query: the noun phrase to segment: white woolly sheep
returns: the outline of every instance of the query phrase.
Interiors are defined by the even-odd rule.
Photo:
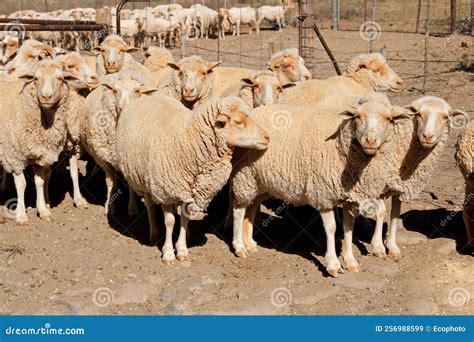
[[[67,137],[67,130],[66,119],[70,108],[75,106],[69,89],[68,82],[74,81],[74,77],[63,71],[62,65],[58,62],[53,60],[44,60],[38,64],[37,70],[30,70],[28,74],[21,75],[21,79],[27,82],[0,82],[0,88],[4,97],[0,112],[1,119],[0,124],[0,158],[3,169],[8,173],[13,173],[17,196],[16,220],[17,224],[25,224],[27,220],[24,198],[26,182],[23,172],[27,165],[34,166],[37,199],[36,204],[40,219],[51,220],[51,214],[47,206],[48,201],[47,184],[49,176],[50,166],[58,160],[59,155],[64,149]]]
[[[312,78],[311,74],[307,68],[306,68],[304,59],[300,56],[296,48],[289,48],[278,52],[273,55],[268,63],[268,68],[276,73],[282,84],[299,81],[306,81]]]
[[[175,220],[172,209],[176,205],[183,205],[181,212],[181,231],[176,246],[178,260],[187,259],[186,232],[189,218],[205,210],[212,199],[228,180],[232,169],[231,159],[234,147],[253,148],[261,150],[268,146],[268,138],[265,131],[248,116],[250,110],[241,99],[230,97],[223,99],[211,99],[198,108],[194,113],[175,100],[165,96],[150,96],[131,103],[121,115],[117,129],[117,156],[119,168],[130,185],[135,191],[144,194],[150,222],[150,240],[156,244],[158,237],[158,230],[153,203],[161,204],[164,214],[166,229],[166,241],[163,248],[163,262],[172,263],[175,258],[172,242],[172,232]]]
[[[233,67],[217,67],[213,69],[214,79],[214,95],[217,97],[222,97],[222,94],[228,89],[232,87],[238,87],[241,83],[242,78],[248,78],[257,71],[245,68]]]
[[[149,47],[144,55],[145,58],[143,64],[151,73],[151,79],[154,81],[157,88],[161,89],[168,85],[171,79],[173,70],[169,67],[168,63],[175,63],[174,57],[169,50],[165,48],[155,47]]]
[[[343,112],[347,119],[342,121],[335,109],[321,110],[317,108],[288,105],[273,105],[256,108],[251,115],[257,123],[266,129],[272,142],[265,153],[249,151],[236,167],[231,180],[233,199],[234,231],[233,245],[238,256],[246,256],[248,251],[255,250],[256,244],[252,237],[254,215],[261,201],[270,196],[298,205],[308,204],[320,211],[327,236],[326,269],[333,277],[342,269],[336,255],[334,235],[336,227],[333,208],[340,205],[352,210],[368,199],[377,199],[385,186],[386,164],[393,146],[392,139],[393,127],[399,119],[407,117],[403,108],[393,107],[384,94],[371,93],[363,96],[354,106]],[[349,249],[344,255],[347,270],[358,271],[357,262]],[[345,224],[345,231],[351,232],[353,228],[348,226],[349,220]],[[246,225],[244,229],[244,216]]]

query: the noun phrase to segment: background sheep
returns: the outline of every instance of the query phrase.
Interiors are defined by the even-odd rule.
[[[187,259],[186,232],[189,216],[205,210],[212,199],[228,180],[232,169],[231,160],[234,147],[265,149],[269,143],[266,134],[248,115],[250,110],[239,98],[211,99],[201,106],[194,114],[173,99],[161,96],[153,96],[131,103],[122,114],[117,127],[117,155],[119,167],[132,188],[136,191],[144,194],[150,222],[150,239],[156,244],[158,237],[158,231],[153,203],[161,204],[164,213],[166,229],[166,240],[163,250],[163,261],[170,264],[175,258],[172,243],[172,232],[174,224],[173,205],[185,204],[181,212],[181,231],[176,245],[178,260]]]
[[[333,208],[339,205],[357,206],[367,199],[378,198],[385,185],[386,165],[392,147],[391,138],[394,124],[392,122],[405,117],[401,108],[393,107],[384,95],[368,94],[344,113],[348,120],[343,121],[336,115],[338,111],[287,105],[276,105],[259,107],[253,111],[252,116],[259,125],[266,128],[272,143],[265,153],[249,151],[237,165],[231,180],[232,191],[234,198],[234,236],[233,245],[238,256],[246,256],[246,248],[255,249],[256,243],[251,239],[254,216],[260,202],[270,196],[298,205],[308,204],[320,211],[327,237],[326,269],[334,277],[341,269],[335,250],[334,234],[336,229]],[[354,271],[358,271],[358,264],[349,248],[345,255],[346,267]],[[345,230],[349,233],[353,230],[346,221]],[[246,232],[242,235],[244,216],[246,223]],[[318,120],[313,119],[317,114]]]
[[[216,97],[222,97],[224,92],[231,87],[238,87],[241,83],[241,79],[251,77],[251,75],[257,71],[245,68],[231,67],[217,67],[213,69],[214,79],[214,93]]]
[[[276,73],[281,83],[284,84],[292,82],[309,80],[312,78],[311,74],[307,68],[306,68],[304,59],[300,56],[296,48],[288,48],[273,54],[268,63],[268,68]]]
[[[474,124],[471,122],[467,127],[460,137],[457,145],[456,158],[462,173],[465,179],[465,199],[463,211],[464,222],[465,222],[467,233],[467,245],[470,247],[474,247],[474,166],[473,161],[474,129]]]
[[[66,143],[67,133],[66,119],[69,108],[75,106],[71,97],[68,82],[73,82],[75,78],[63,70],[62,66],[58,61],[46,60],[39,63],[37,69],[21,76],[27,82],[0,82],[0,88],[5,97],[0,110],[0,129],[1,133],[0,158],[4,170],[9,173],[13,173],[18,201],[16,211],[16,224],[25,224],[27,220],[25,209],[24,194],[26,186],[26,182],[23,172],[27,165],[33,165],[35,173],[36,196],[37,194],[36,204],[40,219],[51,220],[51,215],[47,205],[48,201],[47,184],[51,165],[56,162]]]
[[[174,58],[169,50],[164,48],[154,47],[149,47],[144,55],[145,59],[143,64],[151,73],[151,77],[155,84],[158,89],[162,89],[170,82],[173,72],[168,63],[175,63]]]

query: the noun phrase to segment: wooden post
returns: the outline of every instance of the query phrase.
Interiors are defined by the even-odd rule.
[[[425,25],[424,51],[424,69],[423,86],[422,91],[424,95],[426,91],[426,86],[428,77],[429,69],[429,63],[428,59],[429,45],[430,24],[431,18],[431,0],[427,0],[427,9]]]
[[[419,25],[421,14],[421,12],[422,0],[418,0],[417,16],[416,23],[416,28],[415,32],[418,33],[419,33]]]
[[[457,14],[456,10],[457,6],[457,1],[455,0],[451,0],[451,22],[450,31],[452,35],[456,30],[457,20]]]
[[[471,0],[471,19],[470,17],[471,21],[471,36],[474,36],[474,0]]]

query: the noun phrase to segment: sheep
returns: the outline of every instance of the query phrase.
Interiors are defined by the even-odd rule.
[[[403,86],[403,82],[399,76],[389,67],[387,62],[383,56],[379,53],[372,53],[370,54],[361,54],[352,59],[349,66],[346,71],[342,76],[336,76],[323,80],[312,80],[297,83],[297,86],[285,91],[285,103],[291,104],[308,105],[312,105],[324,98],[333,95],[340,96],[362,94],[371,91],[378,91],[382,92],[387,91],[398,92],[402,90]]]
[[[6,64],[15,57],[17,52],[20,47],[20,42],[18,37],[10,36],[7,35],[0,43],[1,50],[0,57],[0,64],[4,65]]]
[[[222,93],[222,97],[237,95],[241,97],[250,107],[254,108],[263,105],[277,104],[281,102],[282,98],[283,89],[296,85],[293,83],[289,83],[282,85],[274,72],[266,70],[253,73],[250,78],[242,78],[241,83],[230,87]]]
[[[97,46],[92,49],[95,53],[98,53],[97,58],[97,64],[96,71],[100,77],[107,74],[115,73],[121,70],[130,69],[140,72],[146,75],[148,74],[147,70],[145,67],[134,60],[130,53],[139,51],[139,49],[134,47],[128,46],[122,38],[116,35],[110,35],[102,42],[101,46]]]
[[[194,109],[207,100],[214,96],[213,90],[214,84],[213,69],[222,62],[207,62],[198,56],[192,56],[181,59],[178,63],[167,63],[174,70],[170,84],[163,91],[164,94],[173,97],[183,103],[187,108]]]
[[[174,223],[173,206],[183,205],[181,212],[181,231],[176,246],[178,260],[187,259],[186,234],[188,220],[206,209],[210,201],[226,183],[232,170],[231,158],[234,147],[265,150],[269,142],[265,131],[248,116],[250,110],[241,99],[234,97],[211,99],[198,108],[194,113],[175,100],[165,96],[151,96],[131,103],[122,114],[118,123],[116,152],[119,168],[131,187],[136,191],[144,195],[150,222],[150,240],[156,244],[158,237],[158,229],[152,203],[161,204],[164,213],[166,229],[166,241],[163,248],[163,261],[168,264],[176,260],[171,240]]]
[[[168,63],[175,63],[174,57],[169,50],[165,48],[153,47],[149,47],[144,55],[145,58],[143,64],[150,71],[151,75],[151,79],[154,81],[157,88],[160,89],[164,88],[169,82],[172,76],[173,70],[169,67]]]
[[[249,151],[236,166],[231,179],[231,185],[233,201],[234,231],[233,246],[237,255],[243,257],[247,256],[247,251],[255,251],[256,245],[252,238],[253,219],[261,201],[270,196],[298,205],[308,204],[320,211],[327,237],[326,270],[335,278],[342,267],[336,256],[334,236],[336,226],[334,217],[333,208],[340,205],[352,210],[358,207],[368,199],[377,198],[383,190],[387,173],[385,166],[393,148],[392,138],[394,127],[401,121],[406,120],[405,109],[391,105],[387,97],[383,94],[369,93],[360,98],[353,107],[349,107],[346,111],[289,105],[278,105],[264,106],[254,109],[252,116],[258,124],[266,129],[272,142],[265,154],[258,151]],[[357,262],[349,250],[345,256],[346,268],[353,271],[359,270]],[[350,220],[346,220],[344,230],[351,232]],[[336,115],[339,111],[345,120]],[[245,217],[246,232],[243,234]]]
[[[259,23],[265,19],[269,21],[270,22],[274,22],[277,24],[279,31],[282,31],[282,29],[285,19],[285,7],[283,6],[262,6],[258,8],[258,15]]]
[[[36,204],[40,219],[51,220],[51,214],[47,206],[48,200],[48,194],[45,190],[49,175],[50,166],[58,160],[59,154],[63,151],[67,138],[67,115],[69,108],[75,106],[70,95],[69,82],[75,81],[74,77],[63,70],[62,66],[58,61],[50,60],[45,60],[40,62],[35,70],[30,70],[19,78],[24,81],[8,82],[0,82],[1,92],[4,96],[3,102],[0,108],[0,132],[0,159],[3,169],[8,173],[13,173],[14,180],[17,193],[16,223],[20,225],[26,224],[28,220],[25,209],[24,194],[26,186],[26,182],[23,172],[27,165],[34,166],[37,198]]]
[[[312,78],[311,74],[307,68],[306,68],[304,59],[300,56],[296,48],[288,48],[273,54],[268,63],[268,68],[276,73],[282,84],[299,81],[306,81]]]
[[[222,97],[223,92],[232,87],[237,86],[241,84],[241,79],[250,78],[256,71],[251,69],[235,67],[217,67],[213,69],[214,79],[214,94],[218,97]]]
[[[151,94],[157,90],[142,74],[132,70],[123,70],[118,73],[105,76],[101,82],[101,86],[97,88],[88,95],[82,107],[83,110],[81,114],[82,120],[80,132],[80,142],[83,147],[94,159],[97,164],[104,170],[106,175],[107,195],[105,206],[105,214],[115,214],[115,209],[111,200],[112,192],[116,184],[116,180],[115,171],[117,166],[115,149],[116,137],[116,127],[117,121],[122,111],[130,102],[134,101],[143,95]],[[129,214],[132,216],[137,212],[132,192],[129,202]]]
[[[474,248],[474,172],[473,155],[474,133],[474,125],[472,121],[461,135],[458,141],[456,151],[456,159],[465,180],[465,197],[463,211],[463,216],[467,232],[467,246],[473,248]]]
[[[257,36],[259,33],[259,22],[257,12],[254,8],[248,6],[241,8],[232,8],[228,10],[228,19],[233,27],[233,36],[240,36],[240,28],[241,24],[249,25],[249,35],[251,35],[254,27],[255,27]]]

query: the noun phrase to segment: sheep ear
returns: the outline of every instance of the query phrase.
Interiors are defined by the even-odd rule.
[[[139,48],[128,46],[127,46],[122,50],[125,52],[129,53],[138,52],[139,50]]]
[[[418,112],[415,107],[411,105],[407,105],[407,106],[402,107],[406,114],[407,113],[409,115],[416,115]]]
[[[219,62],[212,62],[207,64],[208,69],[207,71],[208,73],[212,71],[215,67],[222,63],[222,61],[217,61]]]
[[[69,73],[64,73],[62,77],[63,81],[68,82],[77,81],[78,79],[79,78]]]
[[[456,109],[453,109],[449,111],[449,116],[450,126],[456,128],[460,128],[465,127],[469,124],[470,120],[470,118],[468,114],[460,110]]]
[[[350,110],[346,110],[338,114],[340,116],[344,119],[346,120],[350,120],[354,118],[355,118],[356,114],[354,109],[348,109]]]
[[[151,55],[147,50],[144,54],[145,59],[149,58]]]
[[[179,71],[180,69],[180,68],[179,64],[175,63],[170,63],[172,62],[166,64],[168,65],[168,66],[173,69]]]
[[[96,46],[92,48],[91,51],[95,54],[97,55],[101,53],[102,52],[102,48],[100,46]]]
[[[242,78],[241,81],[242,85],[251,87],[254,86],[253,80],[249,78]]]
[[[141,86],[139,89],[140,93],[143,94],[147,94],[145,95],[151,94],[159,90],[156,88],[148,86]]]
[[[469,115],[466,113],[460,110],[456,109],[453,109],[449,111],[449,116],[455,118],[462,116],[466,118],[467,121],[469,121]]]
[[[32,82],[35,78],[35,77],[34,73],[30,73],[28,72],[19,76],[18,78],[26,83],[28,83]]]
[[[396,106],[395,105],[392,109],[392,115],[390,119],[392,122],[398,120],[406,119],[410,119],[413,114],[404,107]]]
[[[103,80],[101,84],[102,85],[108,88],[113,91],[115,91],[115,86],[114,88],[115,82],[113,80],[109,79],[105,80]]]
[[[228,115],[222,114],[218,114],[216,118],[215,125],[218,128],[224,128],[228,122],[229,122],[230,118]]]
[[[285,84],[281,87],[284,89],[296,86],[297,84],[293,82],[290,82]]]

